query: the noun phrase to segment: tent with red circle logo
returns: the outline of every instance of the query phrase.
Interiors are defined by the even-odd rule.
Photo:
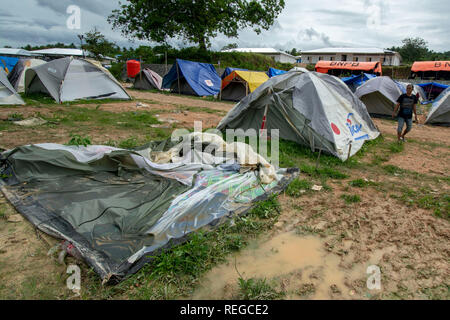
[[[228,113],[218,126],[218,130],[234,129],[253,130],[267,129],[269,137],[273,129],[278,129],[280,138],[293,141],[311,148],[312,151],[322,151],[334,155],[344,161],[358,152],[365,142],[377,138],[380,134],[370,117],[365,106],[342,81],[336,77],[325,74],[313,72],[306,73],[291,71],[281,75],[271,78],[242,100]]]

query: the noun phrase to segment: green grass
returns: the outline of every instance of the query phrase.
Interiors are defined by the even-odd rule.
[[[286,194],[292,197],[299,197],[307,191],[311,190],[312,186],[312,182],[305,180],[301,180],[297,178],[298,179],[293,180],[286,190]]]
[[[92,144],[91,142],[91,138],[88,136],[83,136],[76,134],[72,134],[70,135],[71,139],[67,144],[67,145],[76,146],[85,146],[85,147]]]
[[[352,204],[361,202],[361,199],[359,195],[351,195],[343,194],[345,195],[341,195],[341,199],[342,199],[348,204]]]
[[[238,278],[239,290],[239,298],[243,300],[274,300],[282,298],[285,294],[283,292],[279,292],[273,288],[274,287],[265,280],[267,279],[257,279],[251,278],[246,280],[242,278]]]
[[[349,182],[349,186],[359,188],[364,188],[370,186],[375,186],[377,185],[375,182],[367,181],[363,179],[357,179]]]
[[[55,101],[51,96],[41,93],[26,94],[22,93],[20,94],[27,105],[53,105],[70,106],[80,104],[101,104],[116,103],[124,100],[110,99],[81,99],[73,101],[68,102],[64,102],[60,104]]]
[[[388,147],[390,152],[393,153],[400,153],[404,151],[404,143],[394,142],[393,142],[388,145]]]

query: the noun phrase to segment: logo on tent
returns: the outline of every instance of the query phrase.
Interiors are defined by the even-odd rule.
[[[212,81],[210,80],[205,80],[206,85],[210,87],[213,87],[214,85]]]
[[[360,134],[360,133],[362,129],[362,124],[355,124],[353,125],[351,118],[353,115],[353,113],[349,113],[347,117],[347,122],[346,124],[353,138],[356,135]],[[355,137],[355,141],[366,139],[369,139],[369,135],[367,134],[359,137]]]
[[[331,123],[331,127],[333,131],[336,135],[340,135],[340,133],[341,133],[339,128],[333,123]]]

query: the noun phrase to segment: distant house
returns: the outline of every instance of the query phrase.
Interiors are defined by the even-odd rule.
[[[34,54],[31,52],[23,49],[7,48],[0,48],[0,56],[15,57],[29,57],[36,56],[36,54]]]
[[[380,62],[384,66],[399,66],[401,63],[401,57],[399,53],[393,51],[377,48],[324,48],[320,49],[306,51],[302,51],[302,63],[315,64],[319,61],[336,61],[369,62]]]
[[[297,62],[298,58],[287,53],[273,48],[236,48],[232,49],[222,50],[222,52],[240,52],[253,53],[265,55],[273,58],[276,62],[285,63],[289,63],[293,64]]]
[[[53,59],[68,57],[92,57],[92,54],[88,51],[75,48],[50,48],[48,49],[36,50],[32,51],[33,54]],[[103,65],[108,64],[115,60],[114,58],[106,57],[101,56],[101,62]]]

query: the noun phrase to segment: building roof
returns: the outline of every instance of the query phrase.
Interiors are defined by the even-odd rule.
[[[6,55],[25,56],[34,56],[36,55],[31,52],[23,49],[7,48],[0,48],[0,55]]]
[[[383,54],[390,53],[395,54],[396,52],[379,48],[336,48],[330,47],[332,48],[324,48],[312,50],[302,51],[302,54],[314,54],[339,53],[360,54]]]
[[[31,52],[42,55],[54,55],[61,56],[83,56],[83,52],[81,49],[61,48],[48,48],[50,49],[35,50]]]
[[[268,54],[280,54],[288,56],[294,59],[296,59],[296,57],[289,54],[285,52],[272,48],[236,48],[232,49],[222,50],[222,52],[245,52],[249,53]]]

